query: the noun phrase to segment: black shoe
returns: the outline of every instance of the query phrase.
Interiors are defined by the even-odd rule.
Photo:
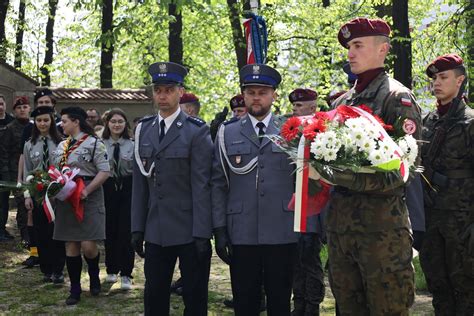
[[[174,282],[173,281],[170,287],[171,292],[174,293],[172,292],[176,293],[176,291],[178,288],[182,288],[183,286],[183,282],[181,277],[179,278]]]
[[[66,305],[76,305],[80,300],[80,294],[73,294],[71,293],[69,297],[66,300]]]
[[[22,265],[26,266],[27,268],[31,268],[37,265],[39,265],[39,257],[33,256],[31,256],[26,259],[26,260],[22,262]]]
[[[59,274],[53,273],[52,277],[51,277],[53,284],[63,284],[64,282],[64,277],[62,273]]]
[[[229,308],[234,308],[234,305],[233,298],[229,298],[231,299],[225,299],[223,302],[224,305]]]
[[[101,291],[101,286],[100,279],[96,278],[98,279],[92,280],[91,279],[90,286],[90,292],[92,296],[98,296]]]
[[[46,283],[52,282],[52,275],[50,274],[46,274],[46,272],[43,276],[42,281]]]

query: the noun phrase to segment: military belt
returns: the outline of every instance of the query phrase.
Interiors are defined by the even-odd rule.
[[[433,171],[431,175],[427,178],[431,179],[431,182],[441,188],[445,188],[449,186],[453,181],[451,180],[458,180],[465,179],[474,178],[474,169],[458,169],[456,170],[447,170],[442,173],[437,171]]]
[[[381,191],[373,192],[364,192],[351,190],[348,188],[341,186],[334,186],[334,191],[343,195],[348,196],[358,195],[373,196],[400,196],[400,197],[404,196],[405,192],[404,187],[402,187],[392,190],[385,192],[379,192]]]

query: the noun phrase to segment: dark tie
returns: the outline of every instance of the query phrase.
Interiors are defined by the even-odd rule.
[[[163,118],[160,122],[160,128],[159,141],[161,142],[165,135],[165,122]]]
[[[43,162],[42,160],[43,167],[42,165],[44,171],[48,170],[49,164],[49,149],[46,137],[42,137],[43,143]]]
[[[120,144],[118,143],[114,143],[113,146],[114,146],[113,157],[113,176],[115,183],[116,190],[122,189],[121,188],[121,180],[119,167],[120,157]]]
[[[259,122],[255,125],[259,128],[258,134],[260,143],[262,142],[263,138],[263,137],[265,134],[264,127],[265,129],[265,124],[263,122]]]

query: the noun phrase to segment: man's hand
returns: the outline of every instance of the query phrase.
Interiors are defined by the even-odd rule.
[[[81,192],[81,200],[83,200],[87,199],[88,195],[88,193],[87,188],[84,188]]]
[[[211,120],[210,127],[210,131],[212,140],[214,141],[216,137],[218,130],[219,127],[226,119],[228,112],[229,111],[227,105],[222,111],[222,112],[217,113],[212,121]]]
[[[144,237],[144,233],[142,232],[133,232],[132,234],[132,238],[131,243],[133,248],[138,255],[142,258],[146,257],[145,256],[144,249],[143,250]]]
[[[209,239],[195,237],[194,240],[197,253],[198,260],[202,262],[203,261],[209,258],[212,254],[212,250],[211,245]]]
[[[214,228],[215,246],[216,252],[220,259],[226,263],[226,264],[230,265],[231,261],[232,253],[232,247],[229,239],[227,234],[227,230],[226,227],[220,227],[215,229]]]
[[[462,233],[461,240],[462,240],[466,243],[469,255],[474,257],[474,223],[471,223],[467,228],[463,234]]]
[[[25,206],[28,211],[32,211],[34,206],[33,203],[33,201],[31,197],[27,197],[29,198],[25,198]]]

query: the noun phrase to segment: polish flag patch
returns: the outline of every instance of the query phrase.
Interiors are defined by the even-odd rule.
[[[401,104],[404,106],[411,107],[412,105],[412,103],[410,99],[408,98],[401,98]]]

